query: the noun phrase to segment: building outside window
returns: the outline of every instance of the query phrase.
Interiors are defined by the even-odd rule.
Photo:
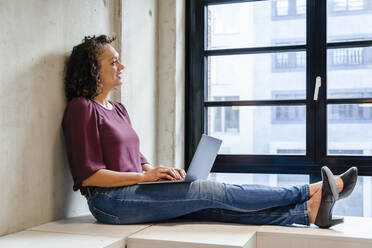
[[[273,19],[287,17],[303,18],[305,16],[306,12],[306,0],[274,0],[273,3],[272,7],[273,11]]]
[[[328,2],[330,2],[330,8],[332,12],[350,12],[357,11],[370,10],[371,8],[371,0],[333,0]]]
[[[273,13],[273,19],[278,19],[287,17],[296,18],[304,18],[306,14],[306,0],[274,0],[272,5]],[[372,10],[371,0],[327,0],[328,8],[332,14],[355,14],[352,12],[356,12],[360,13],[364,11],[368,11]]]
[[[238,133],[240,124],[239,119],[239,109],[238,109],[231,107],[226,107],[224,108],[217,108],[215,109],[213,114],[212,115],[214,120],[213,123],[213,129],[215,133],[221,132],[226,133]],[[234,101],[239,100],[239,96],[223,96],[219,97],[214,97],[215,102],[216,101]]]
[[[336,122],[340,122],[351,123],[349,121],[357,122],[358,121],[372,121],[372,108],[369,108],[368,104],[366,108],[363,104],[338,104],[336,105],[331,105],[328,110],[329,112],[329,121]],[[272,123],[284,123],[292,121],[301,121],[306,118],[306,112],[302,109],[295,106],[277,106],[272,109],[273,112],[272,117]],[[276,99],[292,99],[290,98],[300,99],[304,97],[302,93],[294,91],[286,91],[282,92],[273,92],[273,98]],[[368,88],[363,91],[357,91],[346,93],[342,93],[342,97],[365,98],[372,97],[372,88]],[[337,97],[340,93],[336,91],[337,92],[329,92],[330,97]]]
[[[329,56],[328,60],[329,62],[328,66],[329,70],[343,68],[347,69],[351,69],[363,66],[371,66],[372,64],[371,53],[372,55],[372,49],[369,47],[359,47],[357,48],[342,48],[338,49],[330,50],[328,56]],[[274,61],[273,66],[273,70],[277,71],[298,68],[305,68],[306,64],[306,52],[296,52],[294,53],[279,53],[273,54],[273,59]]]

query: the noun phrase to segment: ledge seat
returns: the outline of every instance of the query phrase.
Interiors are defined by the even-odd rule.
[[[114,225],[98,223],[92,215],[85,215],[77,217],[64,219],[48,223],[38,226],[26,229],[32,231],[39,231],[50,232],[65,233],[74,234],[89,235],[93,236],[98,235],[110,237],[115,237],[127,239],[130,235],[142,230],[150,226],[150,224],[128,225]]]
[[[70,247],[83,248],[81,247],[98,248],[104,247],[111,248],[125,248],[128,236],[149,227],[151,225],[112,225],[97,223],[93,216],[89,215],[84,215],[82,216],[63,219],[30,228],[24,231],[0,237],[0,247],[9,247],[13,248],[34,247],[40,248],[53,247],[63,248]]]
[[[345,223],[329,229],[320,229],[314,226],[310,228],[304,227],[258,226],[211,222],[179,222],[173,221],[166,223],[159,223],[151,225],[108,225],[97,223],[92,216],[88,215],[55,221],[19,232],[0,237],[0,247],[22,248],[27,247],[85,247],[94,248],[98,247],[123,248],[142,248],[146,247],[157,248],[210,248],[214,247],[235,248],[295,248],[299,247],[314,248],[372,248],[372,218],[346,217]]]
[[[243,225],[226,223],[206,222],[173,222],[175,223],[161,224],[154,225],[130,236],[128,240],[128,248],[142,248],[146,247],[159,248],[171,248],[175,247],[180,248],[217,248],[221,247],[228,248],[256,248],[256,233],[260,226]]]
[[[67,248],[65,247],[74,248],[80,248],[84,247],[95,248],[99,248],[103,247],[108,248],[121,248],[125,247],[125,240],[122,238],[118,238],[103,236],[93,236],[72,234],[51,232],[26,231],[22,231],[16,233],[4,236],[0,238],[0,247],[9,248],[28,248],[32,247],[43,248]]]
[[[318,248],[367,248],[372,248],[372,218],[349,217],[345,217],[345,223],[335,226],[330,229],[320,229],[313,225],[311,228],[299,228],[275,226],[261,226],[257,233],[257,248],[288,248],[295,247]]]
[[[323,229],[317,228],[314,224],[311,228],[305,227],[262,226],[256,226],[221,223],[203,223],[193,222],[158,224],[152,226],[130,236],[128,240],[128,248],[134,248],[152,247],[157,248],[163,247],[172,248],[184,248],[199,247],[197,248],[222,247],[267,248],[296,248],[300,247],[313,248],[346,248],[350,247],[357,248],[372,248],[372,218],[345,217],[345,223],[334,227],[330,229]]]

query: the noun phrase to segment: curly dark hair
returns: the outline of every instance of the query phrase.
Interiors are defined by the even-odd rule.
[[[102,85],[100,82],[98,56],[102,54],[104,45],[112,43],[116,38],[105,35],[101,35],[99,36],[86,36],[82,42],[82,43],[74,47],[67,62],[64,80],[65,86],[65,94],[68,102],[77,97],[84,97],[92,99],[102,92]]]

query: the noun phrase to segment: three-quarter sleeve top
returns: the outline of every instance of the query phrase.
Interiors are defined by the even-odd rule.
[[[79,97],[71,100],[65,110],[62,125],[66,143],[66,147],[69,164],[74,183],[73,190],[76,191],[80,189],[82,194],[86,195],[86,190],[81,183],[99,169],[106,169],[121,172],[142,172],[141,164],[148,163],[145,157],[140,153],[138,136],[132,127],[130,121],[128,114],[125,108],[121,103],[110,101],[113,107],[111,110],[107,109],[99,104],[87,98]]]

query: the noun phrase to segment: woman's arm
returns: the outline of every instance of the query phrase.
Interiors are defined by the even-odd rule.
[[[117,187],[130,185],[135,184],[144,180],[144,176],[142,173],[130,172],[120,172],[104,169],[100,169],[93,174],[82,182],[82,186],[87,186],[108,187],[106,188],[113,187]]]
[[[144,171],[148,171],[154,169],[154,167],[153,167],[149,164],[142,164],[142,170]]]
[[[146,173],[128,172],[119,172],[105,169],[101,169],[97,171],[92,175],[86,179],[82,182],[82,186],[87,186],[108,187],[106,188],[115,187],[126,186],[136,184],[140,182],[146,182],[155,181],[159,179],[166,179],[171,180],[180,179],[180,177],[173,168],[168,168],[163,166],[159,166],[155,168],[150,167],[153,169],[148,168],[146,169],[150,169],[144,172]]]

